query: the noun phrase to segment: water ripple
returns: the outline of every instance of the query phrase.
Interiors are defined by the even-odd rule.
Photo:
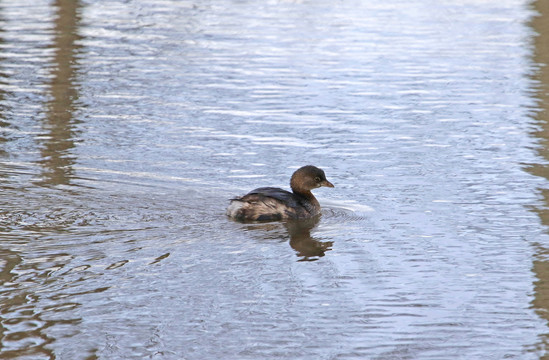
[[[520,1],[324,1],[208,2],[143,0],[96,2],[33,0],[4,0],[0,14],[0,307],[2,336],[0,358],[167,358],[280,359],[504,358],[539,359],[547,346],[542,249],[548,238],[537,212],[547,180],[524,172],[524,163],[542,174],[545,170],[535,151],[541,140],[533,138],[533,114],[544,114],[532,79],[534,46],[547,41],[541,31],[535,36],[529,26],[534,13]],[[316,189],[323,215],[310,221],[243,224],[232,222],[223,215],[229,198],[260,186],[287,186],[293,170],[308,163],[323,168],[335,189]]]

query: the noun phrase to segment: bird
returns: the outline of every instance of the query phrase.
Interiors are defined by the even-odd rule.
[[[329,187],[333,189],[334,185],[326,179],[325,172],[321,169],[312,165],[306,165],[295,171],[291,177],[290,182],[291,192],[275,187],[263,187],[255,189],[243,196],[232,198],[226,212],[227,216],[235,220],[244,222],[249,221],[275,221],[295,219],[305,219],[313,217],[320,214],[321,207],[311,190],[321,187]]]

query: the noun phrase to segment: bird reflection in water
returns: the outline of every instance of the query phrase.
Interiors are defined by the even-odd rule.
[[[285,223],[287,229],[290,236],[290,246],[297,252],[297,256],[302,257],[299,261],[314,261],[324,256],[326,251],[330,251],[333,244],[333,241],[320,241],[311,236],[311,230],[318,224],[320,215],[313,218],[297,221],[299,220],[292,220]]]
[[[289,235],[289,245],[296,251],[296,255],[301,258],[297,261],[315,261],[324,256],[326,252],[331,250],[333,243],[332,241],[320,241],[311,236],[311,230],[316,227],[320,219],[320,215],[311,218],[303,220],[289,220],[281,223],[277,222],[263,223],[257,223],[251,224],[246,228],[249,230],[263,230],[268,232],[267,238],[279,238],[282,236]]]

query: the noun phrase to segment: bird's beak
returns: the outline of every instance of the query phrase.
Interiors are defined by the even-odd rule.
[[[327,180],[325,180],[321,182],[320,185],[323,186],[332,188],[335,186],[332,183]]]

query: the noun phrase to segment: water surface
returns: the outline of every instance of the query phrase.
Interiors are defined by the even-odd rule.
[[[547,191],[547,115],[548,13],[545,2],[505,1],[266,1],[124,1],[3,1],[0,5],[0,356],[9,359],[478,359],[540,359],[546,354],[547,341]],[[287,187],[292,171],[307,163],[322,167],[335,188],[315,191],[324,210],[320,218],[298,223],[240,224],[224,217],[227,200],[259,186]]]

